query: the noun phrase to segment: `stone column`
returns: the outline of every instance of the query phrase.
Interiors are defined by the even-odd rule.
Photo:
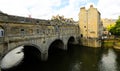
[[[45,50],[45,51],[41,53],[41,60],[43,61],[47,61],[48,57],[48,50]]]
[[[67,50],[67,46],[68,48],[67,44],[64,44],[64,50]]]
[[[0,71],[2,71],[1,68],[0,66]]]
[[[78,42],[79,44],[78,39],[75,38],[75,42],[74,40],[73,44],[78,44]]]

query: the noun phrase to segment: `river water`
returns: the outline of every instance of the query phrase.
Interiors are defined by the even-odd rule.
[[[120,50],[116,50],[111,48],[93,48],[87,47],[76,45],[71,45],[67,51],[60,50],[60,51],[54,53],[54,52],[50,54],[49,55],[48,60],[44,62],[42,61],[37,60],[39,59],[35,59],[33,60],[29,59],[25,61],[21,62],[21,64],[14,68],[6,70],[2,70],[5,71],[120,71]]]

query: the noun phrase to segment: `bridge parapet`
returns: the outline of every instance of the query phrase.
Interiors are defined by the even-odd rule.
[[[0,31],[0,36],[3,36],[1,37],[0,37],[1,41],[0,39],[0,52],[2,56],[5,53],[9,52],[9,51],[14,49],[20,46],[24,46],[28,45],[29,46],[33,46],[37,48],[41,53],[41,57],[43,60],[47,59],[48,55],[49,48],[51,44],[55,42],[56,44],[61,45],[63,46],[60,47],[59,45],[58,47],[65,50],[67,49],[68,39],[69,41],[70,37],[74,37],[76,39],[78,36],[79,38],[79,26],[74,24],[68,24],[67,22],[67,24],[60,22],[58,23],[55,21],[56,22],[52,21],[41,21],[37,19],[38,20],[33,19],[34,21],[35,22],[28,22],[30,23],[25,22],[13,21],[15,22],[7,21],[9,22],[1,21],[0,24],[0,28],[2,31],[1,33]],[[37,24],[35,21],[38,21]]]

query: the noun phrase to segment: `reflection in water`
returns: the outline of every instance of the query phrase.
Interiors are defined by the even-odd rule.
[[[81,62],[77,62],[79,63],[74,63],[72,67],[71,71],[81,71]]]
[[[2,58],[4,59],[2,59],[0,64],[1,68],[5,69],[9,69],[10,68],[18,65],[22,60],[24,56],[24,54],[22,50],[23,50],[23,46],[21,46],[11,51]]]
[[[110,49],[107,50],[107,51],[103,49],[103,50],[100,48],[92,48],[76,45],[72,45],[70,46],[69,47],[68,51],[58,50],[57,53],[55,49],[55,53],[53,50],[52,52],[49,56],[48,60],[46,62],[40,61],[36,58],[32,56],[35,56],[31,54],[29,55],[33,57],[33,59],[32,61],[29,57],[29,56],[23,59],[21,64],[16,67],[12,69],[6,70],[5,71],[120,71],[120,70],[118,70],[118,66],[120,63],[120,61],[116,59],[120,59],[120,52],[118,51],[119,52],[114,52],[114,50]],[[33,49],[29,49],[28,53]],[[36,49],[35,52],[37,51]],[[1,70],[3,71],[5,70]]]
[[[117,59],[115,52],[111,49],[109,49],[107,54],[103,54],[101,61],[100,67],[100,71],[119,71],[117,70],[117,66],[116,57]]]

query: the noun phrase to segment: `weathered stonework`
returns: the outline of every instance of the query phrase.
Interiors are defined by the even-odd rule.
[[[88,10],[85,9],[85,7],[80,8],[79,19],[79,25],[81,33],[81,37],[86,38],[100,38],[102,36],[102,32],[103,28],[100,15],[101,15],[99,11],[95,8],[93,6],[92,4]]]
[[[0,41],[0,52],[1,56],[2,56],[7,53],[11,50],[16,48],[20,46],[25,46],[27,45],[36,47],[41,53],[41,58],[42,60],[46,60],[48,56],[48,51],[50,46],[54,41],[59,40],[61,41],[59,42],[63,42],[62,48],[61,46],[60,48],[65,50],[67,49],[67,45],[69,41],[68,40],[72,37],[74,37],[77,41],[77,39],[79,36],[79,26],[74,24],[74,22],[70,22],[70,25],[68,21],[67,24],[63,23],[59,21],[58,22],[55,20],[43,20],[28,18],[13,16],[12,16],[5,14],[1,14],[0,12],[0,16],[3,16],[0,19],[0,29],[5,30],[0,32],[2,35],[1,35],[0,39],[3,39],[1,40]],[[3,34],[2,33],[3,31],[5,33]]]
[[[85,9],[85,7],[80,8],[79,19],[79,23],[81,38],[81,43],[84,43],[82,45],[86,46],[95,47],[100,47],[98,40],[101,39],[103,32],[103,27],[100,15],[101,15],[99,11],[95,8],[93,6],[92,4],[88,10]],[[96,41],[95,44],[93,43],[90,44],[90,40],[91,42],[94,41],[92,42]]]

